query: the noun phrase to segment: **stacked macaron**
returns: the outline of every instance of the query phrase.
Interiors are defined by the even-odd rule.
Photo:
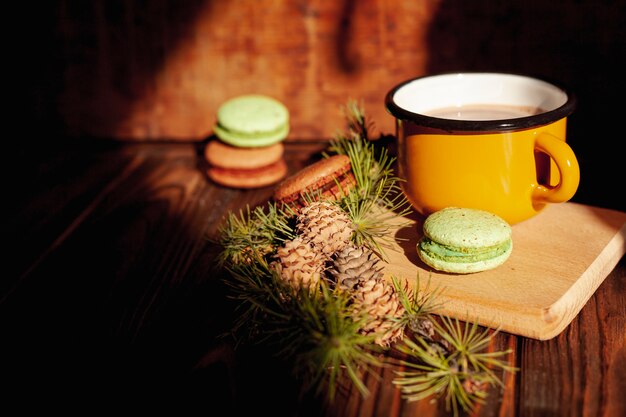
[[[428,215],[423,225],[423,236],[417,244],[417,251],[420,258],[427,265],[437,270],[453,273],[463,274],[483,271],[496,268],[504,263],[512,253],[512,230],[509,224],[497,215],[483,210],[455,207],[448,207]]]
[[[284,178],[287,173],[287,166],[283,157],[284,149],[283,142],[289,131],[289,112],[283,104],[274,98],[257,94],[236,96],[223,103],[217,111],[217,122],[214,128],[215,138],[208,143],[205,149],[205,158],[209,165],[207,172],[208,178],[221,185],[234,188],[258,188],[273,184]]]

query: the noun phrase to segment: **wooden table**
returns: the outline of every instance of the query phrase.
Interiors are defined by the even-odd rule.
[[[247,192],[217,187],[204,178],[200,157],[203,144],[158,143],[124,144],[93,140],[67,140],[20,149],[5,156],[13,170],[5,175],[7,215],[3,216],[8,273],[3,274],[0,307],[2,358],[0,373],[5,384],[5,400],[15,400],[22,411],[39,408],[70,413],[171,411],[176,415],[193,415],[350,416],[444,416],[443,402],[405,402],[389,382],[393,377],[393,368],[380,370],[381,379],[366,379],[372,395],[363,400],[355,390],[346,390],[332,405],[301,391],[298,378],[291,375],[287,366],[261,346],[235,346],[221,335],[228,332],[235,310],[222,282],[224,275],[213,268],[218,249],[211,241],[225,212],[264,203],[272,192],[271,187]],[[623,258],[564,332],[545,342],[500,332],[495,339],[493,349],[514,349],[510,359],[521,370],[505,376],[504,389],[492,388],[487,402],[476,410],[475,416],[626,416],[626,262]],[[291,173],[305,165],[322,143],[288,145],[287,156]]]

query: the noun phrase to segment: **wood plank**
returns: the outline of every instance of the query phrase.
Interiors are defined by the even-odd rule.
[[[386,268],[386,273],[415,283],[415,277],[419,275],[422,285],[430,279],[430,285],[442,289],[444,304],[438,312],[463,319],[476,317],[481,324],[528,337],[545,340],[558,335],[572,320],[626,252],[626,213],[569,202],[549,206],[538,215],[531,219],[513,226],[513,252],[508,260],[496,269],[468,275],[448,274],[433,270],[420,261],[414,248],[421,235],[421,217],[403,219],[412,222],[407,226],[396,230],[395,250],[388,251],[390,261]]]
[[[619,118],[619,109],[609,105],[624,94],[609,81],[624,71],[616,64],[614,51],[623,50],[624,17],[612,8],[598,8],[592,0],[567,8],[548,2],[503,2],[496,5],[486,0],[457,3],[435,0],[389,2],[382,0],[328,2],[319,0],[276,2],[260,9],[252,0],[212,1],[195,0],[182,3],[169,0],[148,2],[114,1],[77,2],[58,0],[46,4],[31,26],[34,35],[20,51],[29,108],[26,114],[45,130],[52,123],[64,133],[143,140],[202,140],[211,130],[218,104],[236,94],[258,92],[273,95],[285,102],[293,116],[291,140],[330,138],[343,123],[338,110],[349,98],[362,99],[381,131],[392,132],[393,121],[384,108],[384,96],[393,85],[406,79],[428,73],[464,70],[501,70],[542,75],[570,85],[580,98],[578,125],[585,127],[580,142],[602,129],[602,134],[611,134],[599,121]],[[615,10],[623,9],[625,0],[618,0]],[[542,63],[539,69],[529,55]],[[588,33],[582,40],[576,33]],[[507,22],[495,27],[491,22]],[[536,30],[522,30],[532,25]]]
[[[19,270],[27,277],[0,305],[3,350],[0,366],[11,383],[4,394],[41,398],[47,410],[69,410],[88,402],[116,411],[122,406],[155,411],[173,405],[180,414],[188,410],[210,415],[220,406],[228,415],[319,416],[448,416],[440,402],[406,403],[391,384],[396,366],[385,367],[365,380],[372,394],[365,399],[349,386],[334,404],[327,404],[309,393],[301,392],[301,383],[283,359],[273,357],[271,348],[252,345],[236,346],[220,336],[228,330],[237,306],[228,297],[222,281],[226,276],[213,268],[218,249],[210,240],[227,210],[263,203],[271,194],[272,188],[244,191],[215,186],[204,177],[198,157],[203,145],[144,144],[103,149],[71,148],[45,154],[24,154],[24,168],[40,166],[23,180],[28,187],[15,194],[13,235],[25,230],[22,256]],[[623,257],[563,333],[544,342],[505,333],[498,334],[489,349],[515,349],[509,360],[522,368],[518,374],[505,374],[505,389],[491,388],[487,403],[476,409],[475,416],[554,415],[623,415],[626,318],[626,265]],[[320,144],[288,147],[291,173],[308,163]],[[24,410],[39,406],[32,401],[20,403]],[[586,242],[584,246],[596,252],[599,242]],[[46,253],[31,269],[25,259],[36,260]]]
[[[592,415],[623,416],[626,411],[623,394],[626,385],[623,376],[626,371],[626,281],[626,258],[622,258],[618,267],[614,270],[565,331],[550,341],[540,341],[528,339],[521,339],[520,352],[521,358],[519,414],[526,416],[583,416]]]
[[[109,142],[106,146],[91,144],[96,150],[89,150],[75,144],[60,144],[56,147],[50,145],[39,147],[35,150],[12,155],[16,171],[12,173],[17,180],[8,183],[11,197],[6,203],[7,212],[3,219],[6,223],[4,229],[11,244],[7,265],[8,279],[2,280],[0,287],[1,299],[40,262],[79,226],[101,199],[137,166],[137,158],[120,151],[121,146],[112,146]]]
[[[24,261],[21,271],[25,278],[0,305],[0,314],[6,351],[12,353],[12,366],[20,379],[37,378],[44,384],[53,383],[54,375],[62,373],[68,377],[68,385],[57,384],[56,388],[92,395],[117,396],[138,389],[152,395],[160,390],[169,390],[170,395],[186,395],[183,388],[196,389],[203,385],[224,393],[223,377],[234,378],[232,348],[218,336],[228,331],[235,309],[225,292],[222,273],[214,269],[217,250],[210,242],[227,211],[265,203],[273,191],[271,187],[246,191],[218,187],[207,180],[201,167],[202,144],[141,144],[115,147],[113,151],[81,148],[75,152],[60,148],[31,162],[39,167],[39,173],[24,183],[32,194],[15,200],[15,213],[19,214],[14,229],[16,234],[28,230],[28,241],[21,248],[26,258],[37,262]],[[290,150],[290,171],[297,171],[319,145],[302,145]],[[101,378],[109,378],[117,385],[94,393],[82,392]],[[43,348],[54,360],[42,364],[35,359]],[[29,226],[29,222],[38,219],[40,213],[49,215],[40,226]],[[205,401],[197,401],[197,406],[206,407]],[[73,381],[83,381],[86,385],[78,386]],[[227,405],[236,411],[236,404],[232,402]],[[221,396],[215,400],[227,401],[228,397]]]
[[[326,405],[326,415],[337,416],[357,416],[380,417],[407,416],[449,416],[450,412],[445,409],[444,400],[435,396],[416,402],[408,402],[392,382],[398,372],[405,369],[393,359],[405,358],[402,354],[393,353],[387,356],[385,366],[377,370],[376,374],[366,376],[365,381],[370,392],[368,396],[364,397],[354,388],[342,391],[335,402]],[[516,416],[516,400],[517,387],[515,374],[496,371],[496,375],[503,380],[504,387],[496,386],[488,387],[488,397],[484,404],[477,404],[473,415],[481,415]],[[511,348],[512,352],[505,360],[512,366],[517,366],[518,354],[516,350],[517,336],[501,333],[495,336],[488,348],[489,351],[503,351]]]
[[[276,2],[260,9],[257,3],[246,0],[222,2],[190,1],[182,4],[168,0],[144,3],[123,2],[112,4],[102,1],[83,5],[59,0],[49,18],[58,16],[57,32],[44,34],[57,42],[49,41],[56,50],[57,78],[63,82],[56,95],[62,104],[58,109],[68,134],[138,140],[202,140],[211,134],[218,105],[232,96],[249,93],[268,94],[284,102],[291,112],[290,140],[329,138],[344,124],[340,109],[350,98],[363,99],[380,127],[390,132],[394,122],[383,107],[383,97],[393,84],[424,72],[427,61],[426,33],[440,0],[401,2],[392,6],[381,0],[342,3],[315,0],[306,2]]]
[[[119,394],[132,389],[137,381],[158,389],[159,382],[169,386],[166,375],[191,369],[214,342],[213,335],[224,331],[229,321],[220,309],[228,305],[220,290],[220,282],[195,266],[195,261],[206,248],[207,240],[205,233],[211,221],[213,187],[196,167],[197,159],[192,147],[186,146],[183,153],[156,153],[133,149],[133,168],[119,177],[102,197],[91,192],[89,175],[85,175],[83,183],[72,196],[88,201],[88,209],[79,222],[66,233],[62,227],[53,227],[64,236],[28,274],[27,279],[0,304],[5,351],[12,353],[12,367],[20,378],[37,378],[43,385],[56,384],[51,390],[62,389],[94,396]],[[103,380],[112,381],[118,386],[88,393],[89,385]],[[92,171],[98,182],[108,178],[109,170]],[[66,375],[67,385],[54,380],[59,374]],[[50,197],[44,193],[36,208]],[[47,358],[43,363],[36,359],[42,354]],[[191,270],[198,275],[188,276]]]

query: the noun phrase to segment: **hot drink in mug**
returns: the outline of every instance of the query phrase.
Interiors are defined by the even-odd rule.
[[[575,97],[565,89],[543,80],[523,75],[500,73],[455,73],[426,76],[406,81],[392,88],[386,96],[386,107],[396,120],[399,174],[404,180],[403,191],[416,210],[425,215],[449,206],[476,208],[493,212],[512,224],[526,220],[539,213],[547,204],[566,202],[574,196],[580,180],[579,166],[574,152],[566,142],[566,119],[575,109]]]

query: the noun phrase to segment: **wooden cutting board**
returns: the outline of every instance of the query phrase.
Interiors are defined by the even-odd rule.
[[[385,275],[406,279],[414,286],[418,275],[420,288],[438,288],[441,292],[438,299],[442,304],[435,312],[536,339],[545,340],[555,337],[566,328],[626,252],[626,213],[569,202],[549,206],[533,218],[513,226],[513,252],[504,264],[493,270],[464,275],[450,274],[434,271],[420,260],[414,248],[421,234],[423,218],[416,215],[399,219],[404,223],[393,230],[392,248],[385,251],[389,260]]]

